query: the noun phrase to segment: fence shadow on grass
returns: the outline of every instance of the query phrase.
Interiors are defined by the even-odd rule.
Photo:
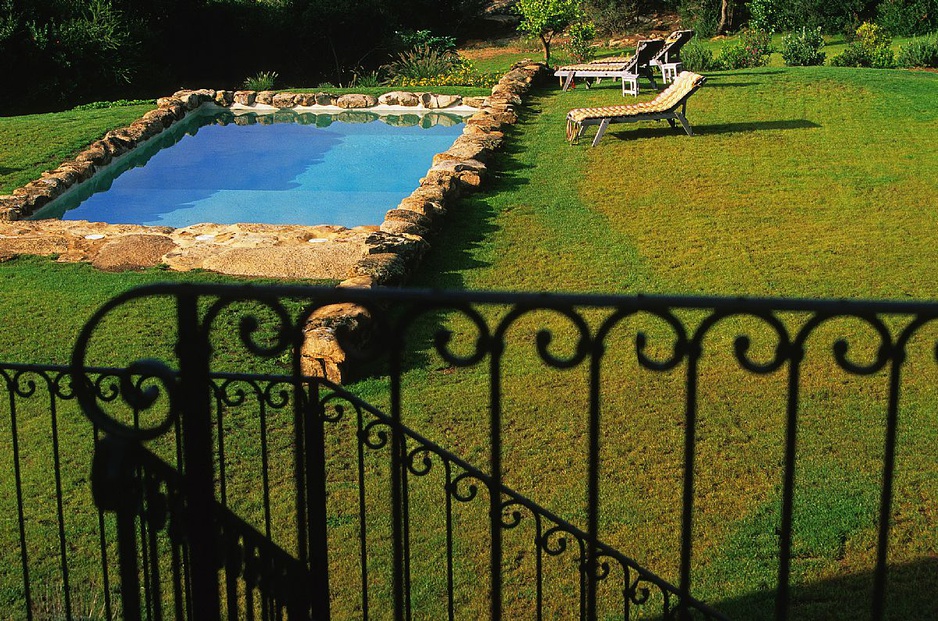
[[[798,586],[791,585],[791,618],[811,620],[848,619],[869,619],[870,615],[874,577],[872,571],[842,576]],[[887,619],[938,619],[938,558],[926,557],[913,562],[891,566],[888,573],[888,583],[885,606]],[[712,603],[714,607],[732,619],[744,619],[752,621],[768,621],[775,618],[775,592],[768,590],[749,594],[741,598]]]

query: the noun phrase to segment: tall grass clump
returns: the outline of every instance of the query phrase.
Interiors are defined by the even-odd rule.
[[[823,51],[824,43],[820,27],[813,29],[802,27],[800,31],[794,31],[783,37],[781,54],[787,66],[812,66],[824,64],[826,55]]]
[[[273,89],[277,79],[279,77],[277,72],[271,71],[262,71],[245,79],[242,86],[247,90],[264,91]]]
[[[897,65],[903,67],[928,67],[933,68],[938,67],[938,31],[924,36],[913,38],[905,45],[900,48],[896,61]]]

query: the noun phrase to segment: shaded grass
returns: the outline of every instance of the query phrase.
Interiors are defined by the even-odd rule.
[[[47,114],[0,117],[0,144],[4,145],[0,153],[0,193],[8,193],[36,178],[44,171],[54,169],[65,160],[77,154],[108,131],[128,125],[153,107],[153,105],[139,105],[98,110],[72,111]]]

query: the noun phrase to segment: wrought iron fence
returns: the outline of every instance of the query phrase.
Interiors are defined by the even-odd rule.
[[[710,377],[709,356],[728,345],[735,367],[752,376],[777,378],[784,400],[779,478],[780,498],[774,617],[790,617],[797,452],[804,395],[814,384],[806,360],[815,349],[846,376],[881,380],[885,393],[875,561],[868,607],[871,619],[884,619],[900,396],[909,354],[927,342],[929,368],[912,367],[927,378],[936,358],[938,304],[515,294],[449,294],[420,291],[166,285],[145,288],[117,297],[96,313],[79,336],[70,368],[0,365],[8,410],[9,454],[4,567],[4,616],[134,618],[510,618],[728,618],[700,600],[714,597],[691,588],[700,569],[693,556],[700,500],[698,486],[703,381]],[[629,555],[628,540],[607,541],[608,487],[615,487],[617,459],[603,454],[614,441],[606,422],[615,408],[641,398],[608,369],[627,357],[641,373],[679,379],[680,532],[672,578]],[[559,398],[549,418],[569,418],[570,434],[584,437],[583,464],[563,494],[576,493],[575,509],[549,510],[547,501],[526,496],[504,455],[513,450],[511,407],[530,396],[511,394],[514,352],[532,347],[543,373],[582,373],[581,381],[555,388],[576,393],[581,412],[565,411],[568,401]],[[338,335],[349,355],[388,374],[388,388],[361,395],[322,379],[303,376],[301,355],[309,316],[324,306],[342,303],[364,306],[372,323],[368,343]],[[480,403],[470,409],[485,417],[481,444],[412,429],[408,377],[428,365],[415,351],[437,359],[441,376],[478,369]],[[143,299],[176,308],[176,344],[103,369],[123,307]],[[221,369],[232,346],[243,348],[261,371]],[[467,405],[447,402],[446,385],[434,407],[441,411]],[[821,333],[832,347],[807,345]],[[86,490],[90,478],[97,510]],[[924,402],[933,417],[935,400]]]

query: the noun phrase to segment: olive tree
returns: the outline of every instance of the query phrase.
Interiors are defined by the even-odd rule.
[[[550,65],[550,46],[553,36],[581,18],[580,0],[518,0],[516,7],[522,18],[518,28],[529,35],[538,37],[543,44],[545,55],[545,63]]]

